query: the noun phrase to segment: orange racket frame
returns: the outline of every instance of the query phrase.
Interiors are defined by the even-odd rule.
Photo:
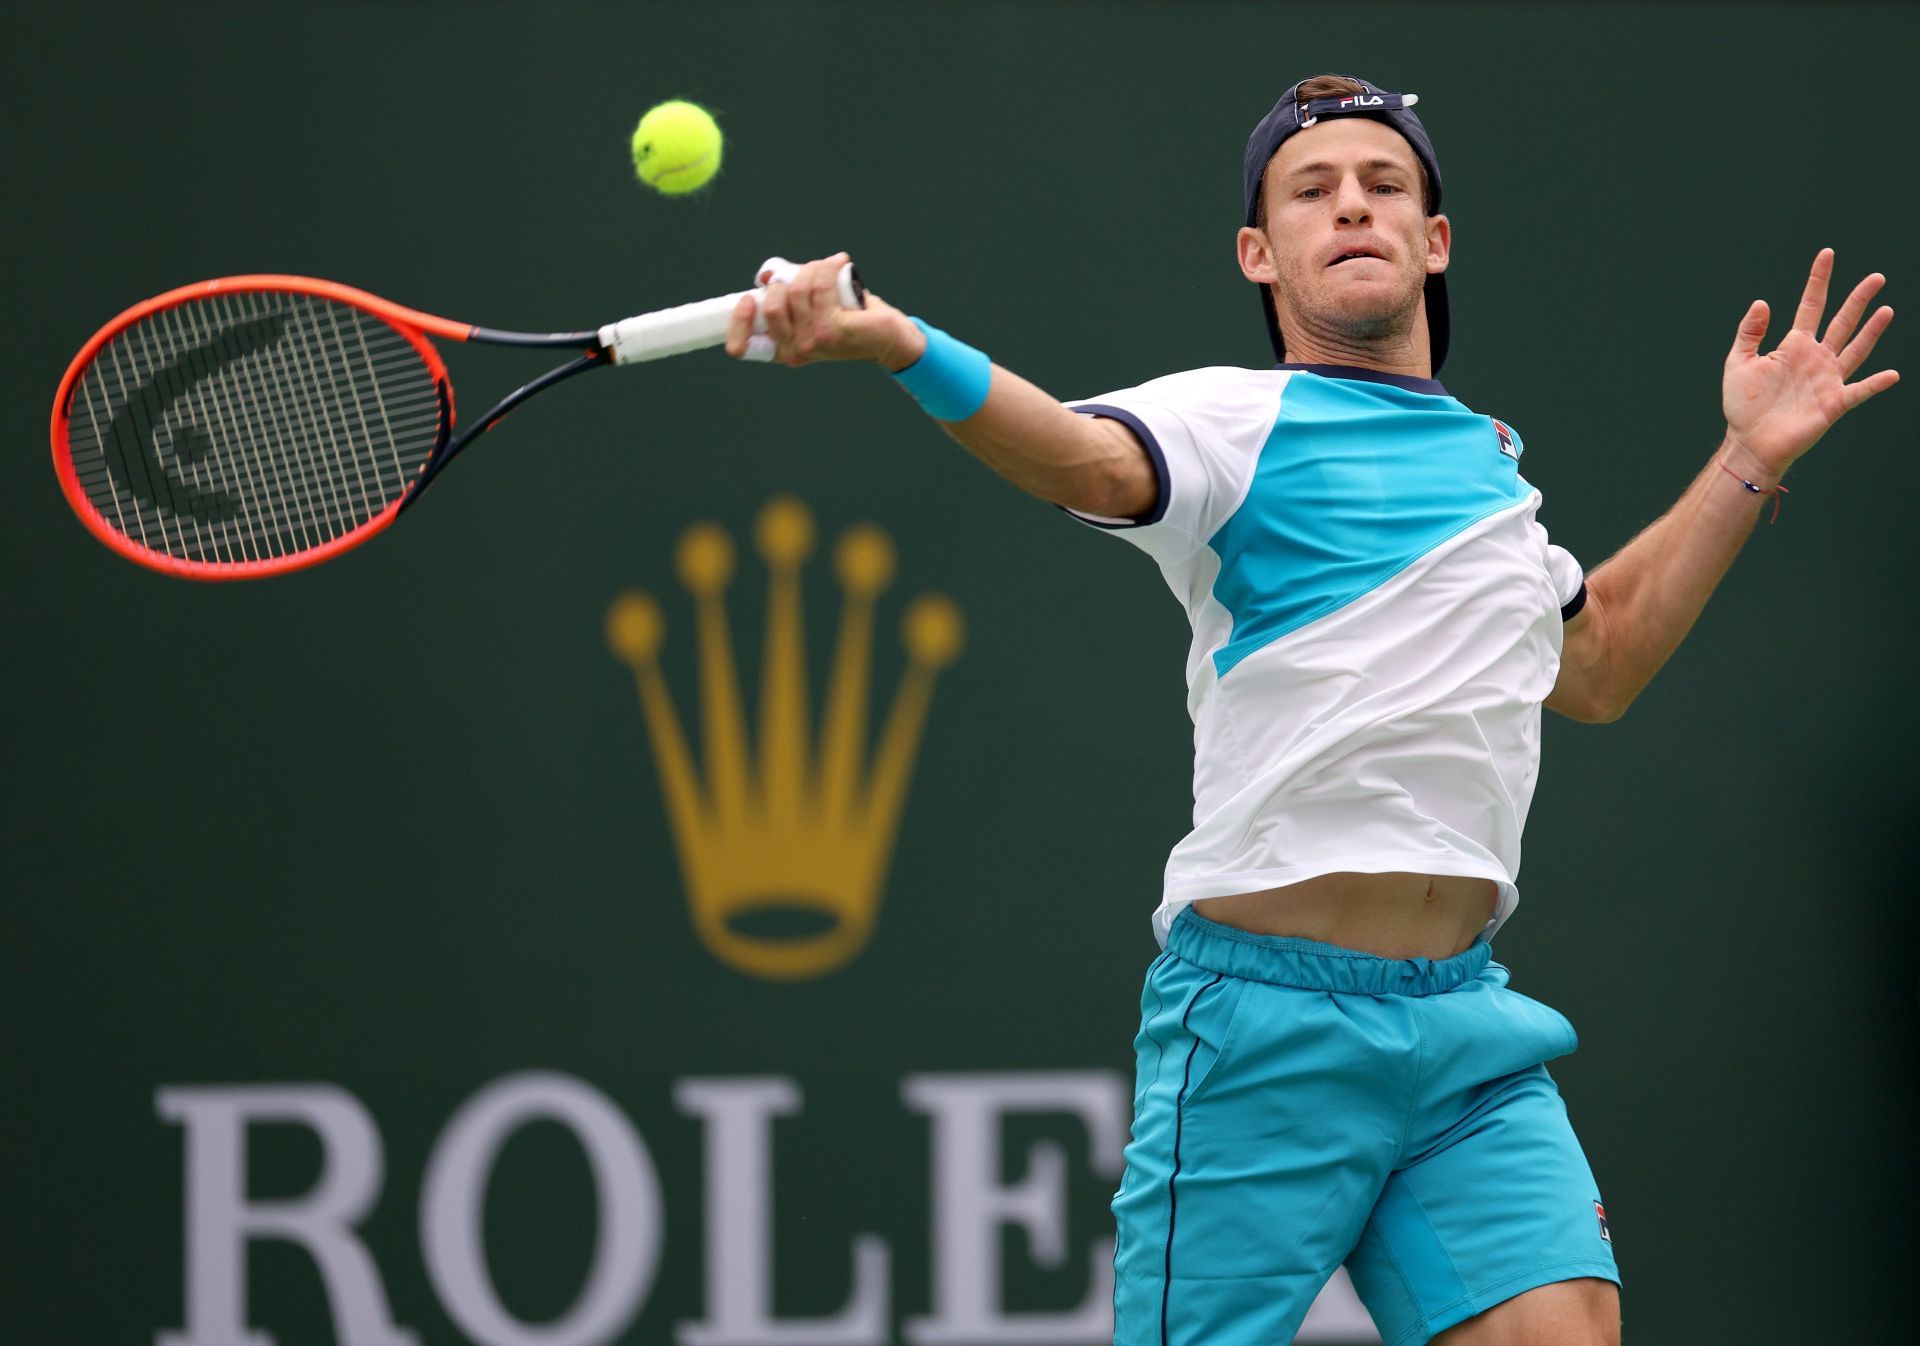
[[[306,569],[356,546],[389,527],[457,453],[525,399],[574,375],[594,368],[658,359],[721,344],[740,299],[752,297],[758,305],[767,286],[789,280],[799,269],[777,256],[764,262],[756,274],[758,288],[640,314],[592,330],[540,334],[513,332],[440,318],[344,284],[297,275],[253,274],[209,280],[177,288],[126,309],[94,335],[71,361],[56,391],[49,432],[56,475],[68,503],[91,533],[117,554],[152,570],[201,581],[255,578]],[[152,548],[115,525],[94,502],[75,465],[71,437],[73,402],[87,372],[113,339],[157,313],[219,296],[243,295],[251,292],[300,295],[351,307],[379,321],[399,335],[421,360],[437,400],[438,420],[432,446],[394,499],[338,536],[275,556],[206,560]],[[522,347],[571,348],[579,354],[505,396],[473,424],[455,433],[454,396],[447,368],[429,337]],[[865,288],[850,262],[835,277],[840,304],[851,309],[864,306]],[[774,344],[757,317],[745,357],[771,359]]]
[[[70,452],[69,429],[73,395],[84,372],[110,340],[143,319],[169,308],[218,295],[265,291],[306,294],[355,306],[383,320],[414,347],[434,379],[442,404],[440,442],[429,464],[441,455],[454,421],[453,391],[446,366],[426,334],[462,342],[472,339],[476,327],[424,313],[343,284],[296,275],[258,274],[213,279],[179,287],[126,309],[98,332],[74,356],[55,395],[50,431],[56,475],[68,503],[92,534],[115,552],[140,565],[191,579],[209,581],[254,578],[286,573],[320,563],[388,528],[420,484],[355,528],[312,549],[270,559],[208,562],[177,558],[141,545],[114,527],[96,507],[80,483]]]

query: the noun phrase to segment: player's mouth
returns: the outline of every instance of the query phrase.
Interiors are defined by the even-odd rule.
[[[1327,265],[1329,269],[1352,261],[1365,259],[1384,260],[1384,255],[1378,250],[1363,245],[1345,249],[1334,255]]]

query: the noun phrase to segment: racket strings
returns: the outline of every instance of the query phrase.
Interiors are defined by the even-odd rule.
[[[141,546],[185,561],[227,563],[269,560],[321,547],[378,517],[403,495],[439,442],[447,411],[439,382],[414,345],[387,323],[348,304],[296,292],[250,291],[202,297],[148,315],[111,337],[77,381],[68,419],[69,454],[81,488],[106,523]]]

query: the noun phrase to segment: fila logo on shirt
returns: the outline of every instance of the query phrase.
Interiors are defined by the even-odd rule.
[[[1522,453],[1510,429],[1502,422],[1496,419],[1492,423],[1497,432],[1499,451],[1504,455],[1518,462]]]
[[[1602,1240],[1610,1244],[1612,1241],[1609,1227],[1603,1203],[1596,1199],[1594,1205],[1599,1227],[1599,1233]]]

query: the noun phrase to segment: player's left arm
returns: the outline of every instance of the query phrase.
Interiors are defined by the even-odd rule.
[[[1768,325],[1768,305],[1756,300],[1740,323],[1725,365],[1722,394],[1727,433],[1715,456],[1671,509],[1587,577],[1588,603],[1567,625],[1560,675],[1545,705],[1580,721],[1616,720],[1677,649],[1734,559],[1788,468],[1846,413],[1899,381],[1891,368],[1851,382],[1894,317],[1885,305],[1860,322],[1886,278],[1877,272],[1860,281],[1820,336],[1835,255],[1827,248],[1816,257],[1791,329],[1772,353],[1758,353]]]

